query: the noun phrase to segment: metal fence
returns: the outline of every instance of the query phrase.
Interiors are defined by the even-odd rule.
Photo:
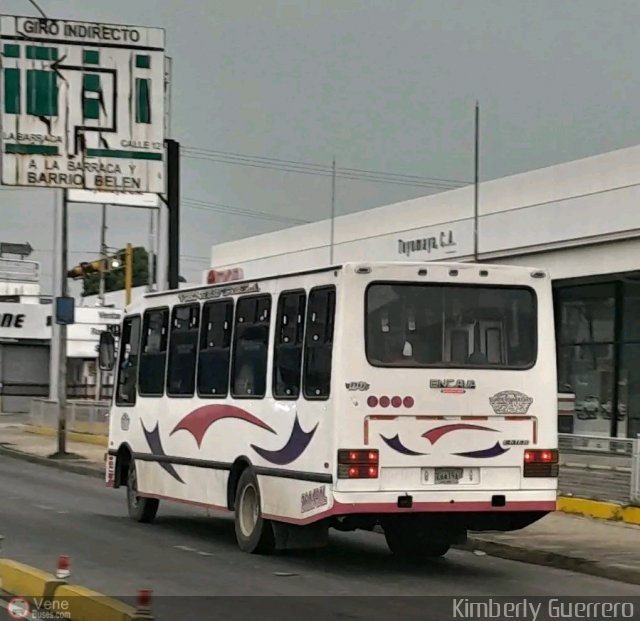
[[[100,435],[108,435],[108,416],[110,403],[106,401],[99,402],[83,401],[67,401],[67,429],[70,431]],[[57,402],[44,399],[33,399],[31,403],[30,418],[30,423],[36,426],[48,428],[56,428],[58,423],[58,407]]]
[[[630,495],[632,504],[640,506],[640,433],[634,443],[634,449],[632,459],[631,484],[631,493]]]
[[[631,457],[633,450],[634,440],[629,438],[614,438],[603,436],[580,435],[560,433],[558,436],[558,446],[560,451],[597,453]]]

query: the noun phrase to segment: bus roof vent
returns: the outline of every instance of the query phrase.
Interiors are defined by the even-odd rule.
[[[357,266],[355,270],[356,274],[367,274],[371,273],[371,268],[368,266],[365,265],[361,266]]]

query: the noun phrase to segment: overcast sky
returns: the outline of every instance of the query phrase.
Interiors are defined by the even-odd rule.
[[[640,86],[638,75],[640,4],[637,0],[534,0],[181,0],[37,0],[50,17],[165,27],[168,54],[174,58],[172,134],[184,146],[331,165],[334,155],[338,166],[461,180],[473,178],[473,109],[476,98],[481,103],[482,147],[481,178],[488,179],[637,144],[640,140],[638,117]],[[330,215],[330,178],[184,158],[182,186],[183,197],[296,219],[317,220]],[[181,274],[199,283],[213,244],[287,226],[285,222],[183,206]],[[10,190],[0,189],[0,241],[29,242],[40,251],[33,256],[42,263],[44,289],[50,292],[53,192],[45,190]],[[339,179],[337,190],[338,215],[425,194],[425,189]],[[73,205],[70,214],[70,263],[84,260],[99,249],[99,207]],[[138,210],[111,208],[108,245],[146,244],[147,216]],[[28,0],[2,0],[2,14],[36,15]]]

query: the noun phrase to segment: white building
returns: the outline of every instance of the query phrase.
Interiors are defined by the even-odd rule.
[[[28,411],[31,399],[35,397],[49,397],[50,342],[52,337],[52,316],[53,312],[51,298],[40,296],[39,265],[32,261],[23,261],[0,258],[0,413]],[[75,307],[75,324],[69,326],[67,348],[69,396],[79,398],[95,396],[97,346],[100,332],[110,324],[117,324],[121,321],[123,310],[116,308]]]
[[[479,192],[478,252],[479,261],[534,266],[549,270],[556,289],[559,391],[575,394],[575,413],[561,420],[562,430],[584,434],[630,436],[640,433],[640,147],[633,147],[482,183]],[[474,261],[474,228],[473,187],[467,187],[338,217],[334,221],[334,247],[330,249],[331,222],[327,220],[214,246],[211,258],[212,270],[242,269],[247,279],[329,265],[332,250],[334,265],[347,261],[440,260]]]

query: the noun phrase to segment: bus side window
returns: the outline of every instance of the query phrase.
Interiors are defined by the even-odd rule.
[[[200,308],[198,303],[183,305],[173,307],[169,345],[169,357],[167,379],[167,394],[171,396],[193,396],[195,385],[196,360],[198,345]]]
[[[231,393],[234,398],[264,398],[266,391],[266,378],[267,372],[271,297],[268,295],[240,297],[236,305],[235,326],[233,341]]]
[[[213,397],[222,398],[227,397],[230,372],[230,352],[233,323],[233,300],[205,302],[202,314],[202,327],[200,337],[200,351],[198,361],[198,395],[202,397]]]
[[[136,404],[137,375],[139,358],[140,338],[140,325],[141,321],[139,316],[132,316],[126,318],[123,323],[122,335],[120,345],[118,379],[116,397],[116,405],[121,406],[132,406]]]
[[[330,395],[331,374],[336,294],[335,286],[313,288],[309,294],[304,355],[304,371],[303,386],[304,394],[307,399],[328,399]]]
[[[273,363],[273,394],[276,399],[298,399],[300,392],[302,364],[302,356],[306,295],[305,291],[292,291],[283,293],[279,296]]]
[[[169,312],[168,308],[147,310],[143,318],[143,326],[138,385],[140,396],[162,396],[164,392],[164,385],[166,365],[166,358],[168,339],[168,332]]]

